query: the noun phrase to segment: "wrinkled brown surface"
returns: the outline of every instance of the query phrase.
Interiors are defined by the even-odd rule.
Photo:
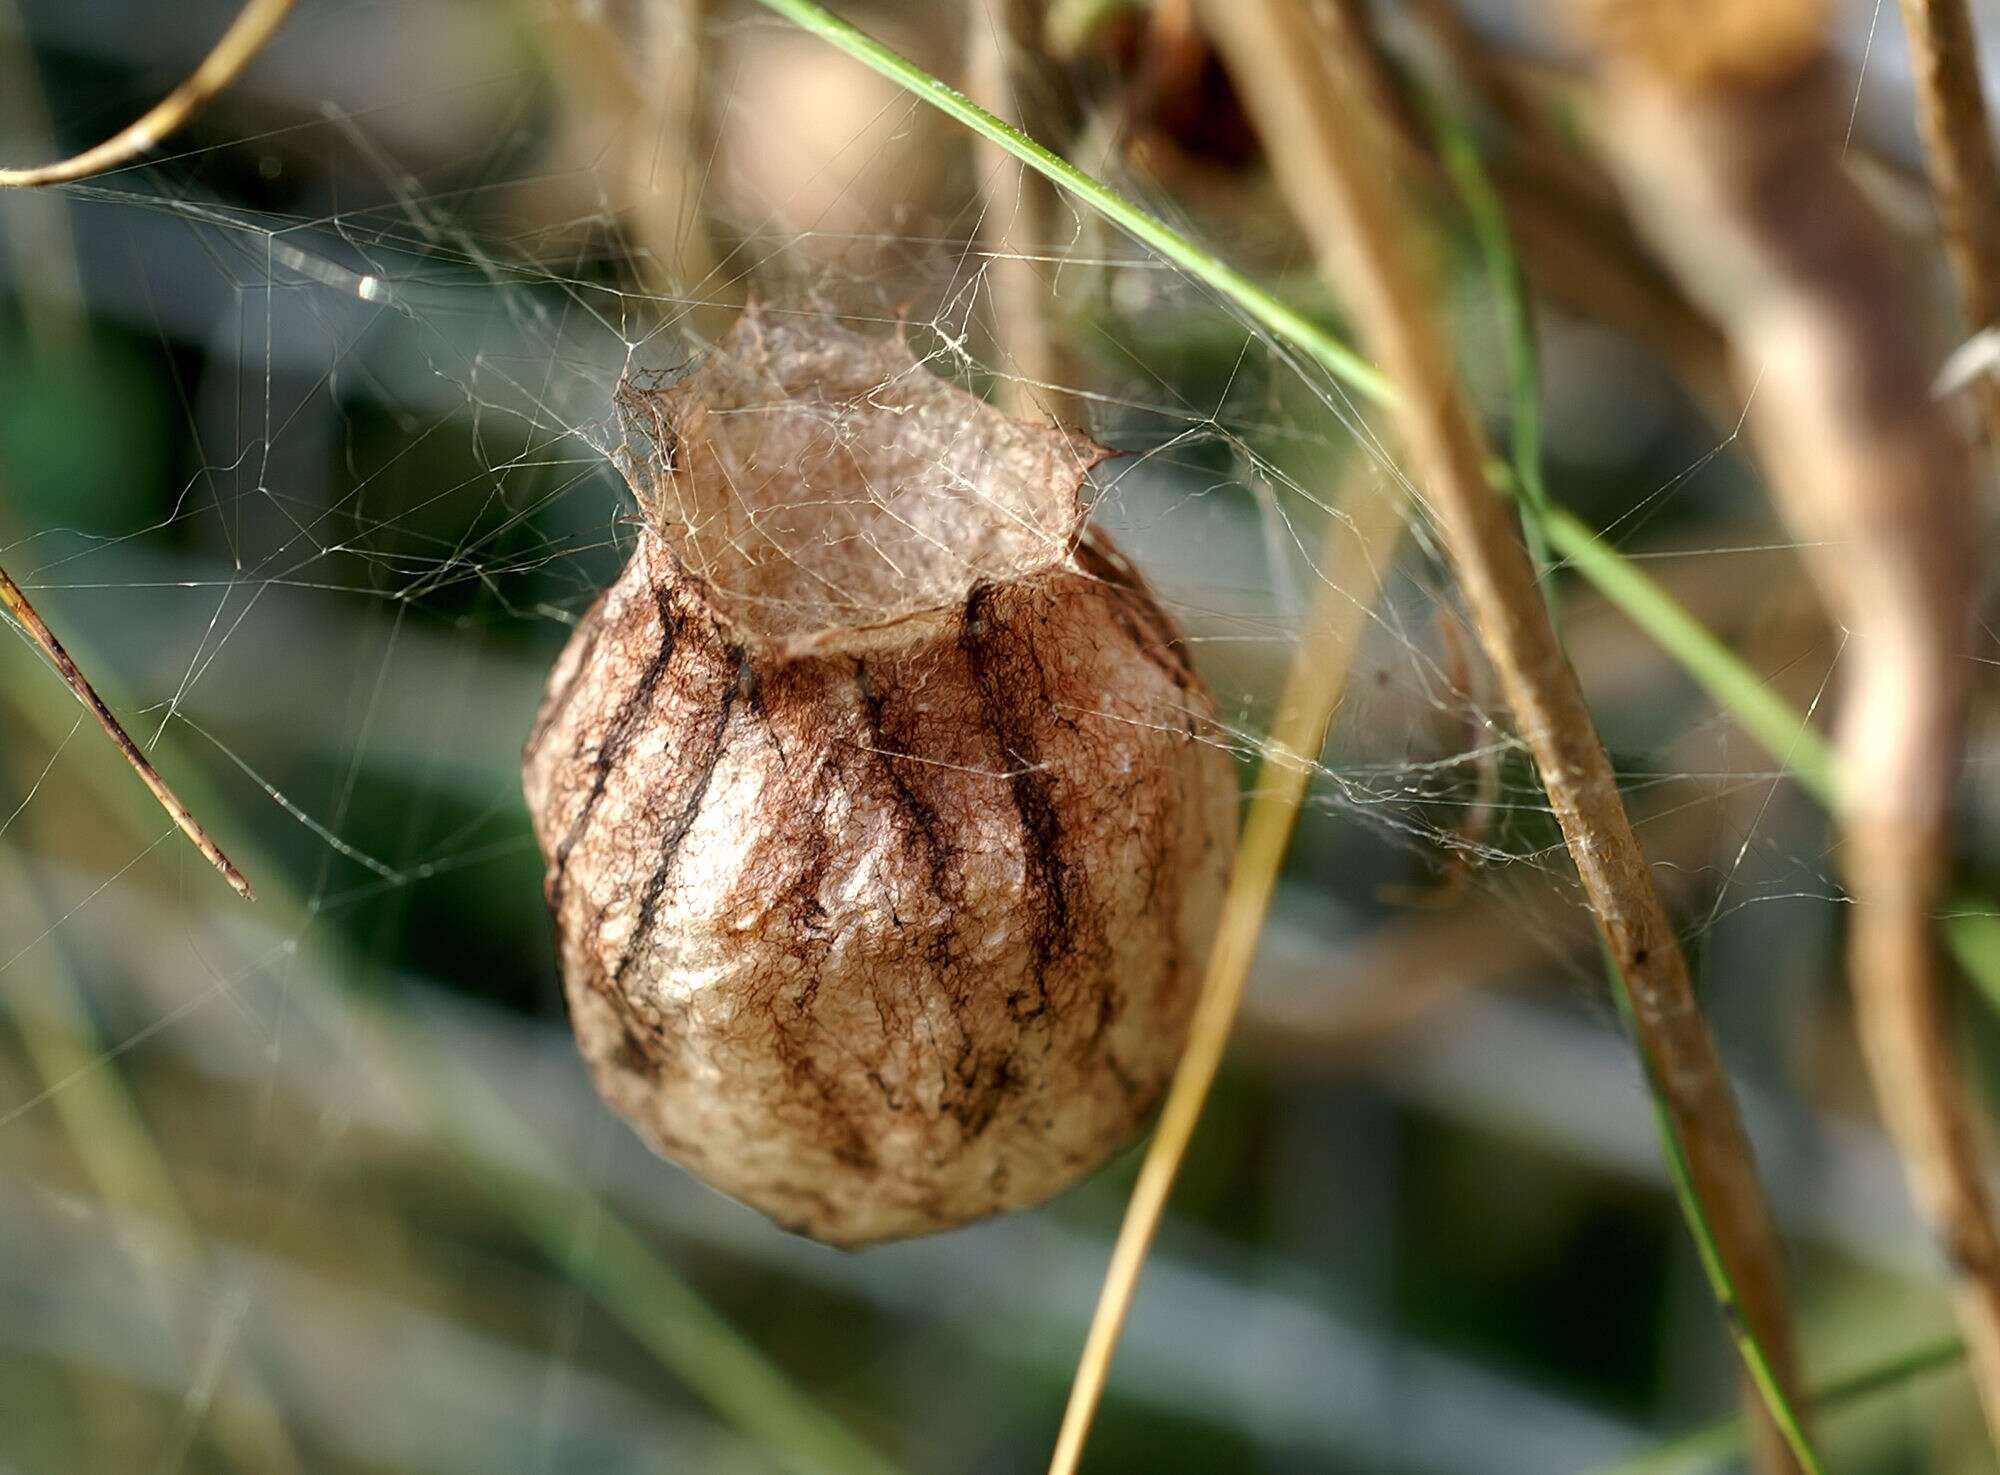
[[[574,1027],[603,1095],[660,1150],[789,1227],[840,1244],[917,1233],[1049,1197],[1136,1133],[1176,1062],[1233,847],[1235,792],[1230,761],[1204,734],[1211,709],[1158,605],[1101,537],[1071,541],[1086,456],[1068,436],[1011,421],[923,371],[898,343],[876,343],[810,371],[812,343],[781,344],[776,377],[765,323],[755,318],[717,353],[733,357],[724,374],[699,373],[661,405],[678,469],[647,491],[656,522],[560,658],[528,747],[524,782],[544,854]],[[855,577],[860,549],[885,525],[916,530],[893,551],[929,592],[927,607],[860,631],[829,618],[842,598],[814,591],[859,588],[863,607],[893,605],[895,586]],[[718,512],[735,522],[699,522],[709,497],[748,488],[755,501]],[[898,415],[919,422],[894,445],[875,440]],[[746,386],[776,384],[788,394],[745,406]],[[1015,470],[1040,458],[1039,481],[1022,487]],[[728,590],[689,571],[689,550]]]

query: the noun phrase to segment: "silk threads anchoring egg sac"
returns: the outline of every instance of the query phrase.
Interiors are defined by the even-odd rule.
[[[928,1231],[1046,1199],[1098,1165],[1139,1131],[1179,1058],[1234,850],[1237,804],[1234,766],[1173,621],[1083,508],[1085,478],[1106,453],[1082,436],[1007,415],[925,368],[898,333],[871,335],[819,314],[755,308],[677,384],[622,392],[629,446],[620,459],[644,518],[629,565],[582,620],[554,668],[525,752],[524,787],[541,847],[572,1026],[601,1094],[660,1152],[794,1231],[848,1246]]]

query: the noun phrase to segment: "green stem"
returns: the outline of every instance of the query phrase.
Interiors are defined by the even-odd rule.
[[[1742,1449],[1747,1431],[1740,1413],[1717,1418],[1652,1449],[1598,1470],[1594,1475],[1683,1475],[1710,1470]],[[1883,1391],[1903,1386],[1913,1378],[1954,1365],[1964,1358],[1964,1344],[1954,1336],[1920,1344],[1881,1363],[1823,1385],[1811,1398],[1817,1415],[1832,1414]]]
[[[1312,355],[1330,372],[1368,400],[1384,405],[1394,398],[1393,388],[1379,371],[1327,330],[1111,188],[993,115],[953,87],[812,0],[760,0],[766,6],[918,96],[1097,210],[1107,219],[1239,307],[1256,322]]]
[[[587,1290],[632,1336],[727,1421],[749,1434],[782,1467],[799,1475],[900,1475],[899,1469],[803,1392],[661,1260],[641,1236],[602,1205],[489,1087],[425,1026],[413,1019],[400,1025],[396,1036],[412,1047],[410,1076],[430,1090],[443,1133],[484,1188],[570,1280]]]
[[[1682,1138],[1671,1116],[1651,1058],[1641,1048],[1640,1055],[1661,1148],[1675,1196],[1698,1253],[1699,1260],[1739,1357],[1778,1429],[1805,1475],[1822,1475],[1823,1465],[1763,1344],[1752,1329],[1697,1186]],[[1604,954],[1608,982],[1628,1033],[1637,1039],[1633,1010],[1626,981],[1608,950]]]
[[[1507,349],[1510,413],[1509,458],[1523,511],[1523,529],[1554,628],[1561,634],[1561,614],[1546,519],[1553,505],[1544,474],[1540,366],[1528,285],[1517,256],[1502,204],[1464,119],[1425,90],[1418,94],[1437,139],[1441,160],[1459,196],[1500,309],[1502,334]]]

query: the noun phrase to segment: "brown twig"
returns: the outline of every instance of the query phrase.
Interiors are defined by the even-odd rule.
[[[1641,217],[1688,285],[1724,325],[1750,398],[1749,423],[1771,482],[1829,611],[1850,632],[1839,739],[1844,866],[1854,900],[1848,957],[1857,1024],[1881,1105],[1921,1201],[1954,1260],[1959,1314],[1989,1426],[2000,1434],[2000,1241],[1946,1035],[1931,921],[1946,884],[1950,795],[1959,757],[1974,579],[1971,448],[1928,391],[1933,366],[1916,292],[1885,226],[1842,163],[1847,91],[1830,60],[1818,5],[1801,0],[1615,0],[1596,11],[1608,140]]]
[[[1363,338],[1398,389],[1397,427],[1444,535],[1470,614],[1542,780],[1611,954],[1629,988],[1639,1041],[1653,1067],[1750,1326],[1783,1383],[1795,1387],[1780,1258],[1733,1097],[1696,1003],[1683,955],[1657,894],[1575,675],[1556,638],[1513,517],[1485,479],[1486,453],[1412,261],[1418,254],[1383,164],[1382,128],[1350,70],[1360,37],[1325,43],[1296,0],[1204,0],[1201,13],[1253,111],[1272,164],[1325,268],[1345,267],[1339,282]]]
[[[254,899],[252,886],[165,781],[115,717],[13,579],[0,568],[0,603],[51,663],[71,691],[97,721],[126,760],[180,830],[243,898]]]
[[[68,158],[38,167],[0,169],[0,187],[26,187],[73,181],[130,163],[173,133],[198,110],[235,79],[261,49],[292,8],[294,0],[248,0],[238,16],[195,70],[176,88],[140,118],[93,147]]]
[[[1944,242],[1968,332],[2000,325],[2000,162],[1996,157],[1978,64],[1978,41],[1965,0],[1900,0],[1909,45],[1928,172],[1941,220]],[[1978,400],[1990,445],[2000,448],[2000,382],[1989,372],[1979,377]]]

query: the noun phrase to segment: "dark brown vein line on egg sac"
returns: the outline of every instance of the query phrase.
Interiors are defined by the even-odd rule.
[[[694,773],[690,790],[668,824],[662,838],[659,856],[642,892],[638,918],[611,977],[614,984],[621,983],[653,927],[659,904],[682,845],[695,823],[726,747],[728,730],[738,699],[754,685],[755,676],[746,647],[731,643],[728,651],[735,659],[738,676],[723,693],[705,752],[693,764]]]
[[[555,907],[562,897],[570,854],[585,832],[611,776],[638,733],[669,666],[678,641],[680,618],[667,591],[656,588],[654,593],[661,629],[655,652],[636,685],[621,702],[606,727],[592,765],[592,782],[583,804],[554,853],[547,893],[549,904]],[[598,631],[593,627],[590,644],[577,664],[580,676],[595,650]],[[567,703],[569,692],[567,688],[558,701]]]
[[[904,817],[901,828],[923,854],[930,891],[947,908],[953,903],[956,887],[953,877],[955,853],[944,837],[942,820],[935,808],[902,773],[903,764],[912,757],[894,745],[886,730],[887,698],[872,684],[866,663],[858,658],[855,663],[855,677],[865,735],[878,766],[894,792],[897,813]],[[946,956],[933,958],[934,963],[949,963],[949,929],[939,939],[947,945]]]
[[[1069,953],[1073,942],[1068,863],[1063,854],[1063,825],[1048,776],[1039,768],[1039,748],[1032,711],[1021,711],[1022,701],[1009,698],[1023,674],[1036,678],[1032,685],[1041,688],[1031,651],[1027,662],[1012,661],[996,650],[990,607],[998,586],[983,582],[975,585],[967,599],[960,643],[979,692],[984,723],[1009,767],[1007,781],[1020,829],[1026,880],[1039,901],[1031,943],[1036,997],[1032,1004],[1016,996],[1009,999],[1010,1010],[1022,1020],[1039,1016],[1048,1010],[1047,972],[1051,964]]]

